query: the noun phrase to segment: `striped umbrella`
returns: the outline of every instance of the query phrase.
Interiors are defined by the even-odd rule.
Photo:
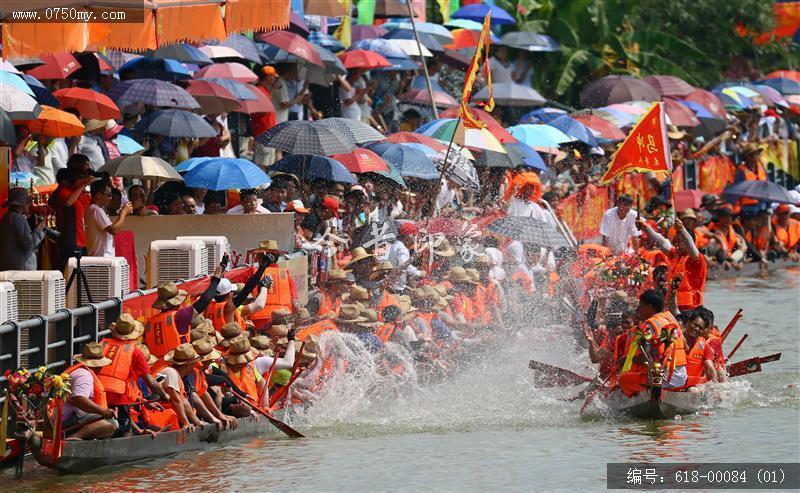
[[[258,136],[256,140],[266,146],[294,154],[319,155],[325,156],[352,151],[355,147],[351,140],[342,136],[328,126],[305,121],[286,121],[279,124]]]
[[[562,247],[570,247],[563,235],[561,235],[553,224],[533,217],[525,217],[507,216],[494,220],[488,227],[489,230],[503,236],[525,243],[539,246],[554,251]]]
[[[135,79],[118,83],[108,91],[108,96],[116,102],[117,106],[123,108],[131,104],[142,103],[158,107],[165,107],[189,109],[196,109],[200,107],[199,103],[184,89],[168,82],[155,79]]]
[[[486,128],[479,129],[465,128],[461,124],[453,140],[456,144],[467,147],[471,149],[488,150],[501,153],[506,153],[499,140]],[[446,143],[450,141],[456,131],[458,123],[456,119],[448,118],[444,118],[431,121],[416,130],[416,132],[429,136]]]
[[[325,126],[341,134],[355,144],[360,144],[377,141],[385,139],[385,136],[369,125],[363,122],[351,119],[334,117],[319,120],[316,124]]]

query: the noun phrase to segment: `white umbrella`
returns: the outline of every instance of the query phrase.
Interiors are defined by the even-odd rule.
[[[32,120],[36,119],[42,109],[34,98],[16,87],[6,84],[0,84],[0,106],[8,115],[13,120]]]
[[[420,56],[420,52],[417,44],[415,40],[407,39],[387,39],[387,41],[401,49],[406,55],[411,56]],[[427,57],[431,57],[434,55],[423,45],[419,45],[422,50],[422,56]]]
[[[100,168],[99,172],[107,172],[111,176],[134,178],[154,178],[167,181],[183,181],[182,176],[176,171],[174,167],[167,162],[159,158],[135,155],[130,155],[110,160],[105,165]]]

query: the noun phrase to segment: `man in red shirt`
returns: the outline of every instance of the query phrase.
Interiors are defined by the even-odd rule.
[[[76,250],[81,250],[85,255],[87,250],[87,242],[84,223],[84,216],[90,202],[90,195],[85,189],[94,179],[90,161],[87,156],[80,154],[74,154],[68,159],[65,177],[51,197],[50,204],[56,213],[56,228],[61,234],[59,241],[59,269],[63,271],[69,258],[74,256]]]
[[[274,111],[263,113],[252,113],[251,120],[252,136],[257,137],[271,128],[276,125],[276,115]],[[266,65],[262,68],[260,77],[256,86],[270,101],[272,98],[270,90],[277,79],[277,73],[274,67]],[[275,159],[275,150],[257,142],[255,144],[253,161],[257,164],[263,166],[267,166],[273,163]]]

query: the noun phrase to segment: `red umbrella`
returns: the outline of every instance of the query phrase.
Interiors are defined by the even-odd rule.
[[[196,78],[220,78],[233,80],[244,83],[254,82],[258,80],[258,76],[245,66],[236,62],[220,63],[209,65],[204,67],[196,73]]]
[[[275,112],[275,109],[271,99],[266,96],[259,88],[247,85],[247,88],[256,96],[256,100],[239,100],[240,108],[239,112],[247,114],[260,113],[266,113]]]
[[[685,97],[685,100],[694,102],[701,105],[714,115],[726,120],[728,115],[723,103],[721,101],[716,95],[703,89],[697,89]]]
[[[476,47],[480,37],[480,31],[477,31],[465,29],[456,29],[450,32],[453,37],[453,42],[443,45],[444,48],[455,50],[470,48],[474,48]]]
[[[701,207],[701,203],[702,197],[707,194],[700,190],[682,190],[675,193],[675,207],[676,211],[681,212],[689,208],[698,209]]]
[[[107,96],[92,90],[83,88],[74,87],[56,90],[53,94],[60,103],[63,109],[74,108],[79,112],[82,117],[89,119],[105,120],[110,119],[117,119],[121,118],[121,112],[115,103]]]
[[[236,96],[223,86],[204,80],[190,80],[186,89],[197,101],[206,114],[216,114],[227,113],[240,110],[241,106]]]
[[[389,168],[385,161],[373,151],[362,148],[356,148],[352,153],[348,153],[331,155],[330,157],[340,162],[350,171],[354,173],[379,172],[383,171],[388,172]]]
[[[674,125],[681,127],[697,127],[701,123],[692,111],[688,107],[666,97],[664,100],[665,107],[665,111]]]
[[[397,98],[401,102],[422,105],[430,105],[430,95],[427,90],[417,89],[406,92]],[[433,91],[434,103],[437,108],[450,108],[457,107],[459,104],[453,97],[446,93],[441,91]]]
[[[356,25],[351,27],[351,41],[354,43],[362,39],[369,39],[380,38],[389,32],[385,28],[374,25]]]
[[[393,65],[385,58],[377,53],[365,50],[353,50],[344,52],[338,55],[344,66],[349,69],[355,68],[372,69],[387,67]]]
[[[779,70],[770,73],[764,77],[764,79],[777,78],[787,78],[795,81],[800,82],[800,71],[792,70]]]
[[[38,79],[63,80],[82,67],[72,54],[66,51],[46,54],[40,54],[39,57],[46,63],[30,70],[28,74]]]
[[[398,132],[389,135],[385,140],[394,143],[417,143],[425,145],[436,151],[442,151],[446,152],[448,146],[433,138],[426,135],[412,132]]]
[[[484,123],[486,127],[502,144],[512,143],[516,143],[519,141],[509,133],[492,115],[481,109],[472,107],[468,109],[473,118]],[[452,108],[439,113],[439,118],[458,118],[458,108]]]
[[[626,133],[606,120],[597,116],[589,114],[585,114],[581,115],[573,115],[570,117],[595,131],[600,133],[603,138],[609,140],[624,140]]]
[[[673,96],[682,97],[687,95],[694,91],[694,88],[689,84],[678,77],[667,75],[646,76],[643,80],[653,87],[661,96]]]
[[[325,66],[319,53],[310,42],[297,34],[286,31],[271,31],[257,34],[256,37],[263,42],[281,49],[292,55],[319,66]]]

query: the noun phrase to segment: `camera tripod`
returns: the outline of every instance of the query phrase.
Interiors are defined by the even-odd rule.
[[[71,273],[66,285],[66,292],[68,293],[73,282],[77,281],[76,293],[77,295],[76,299],[78,307],[83,306],[82,299],[82,289],[85,289],[88,301],[88,303],[94,303],[88,282],[86,276],[81,267],[81,260],[82,254],[81,250],[74,250],[73,255],[76,260],[76,265]]]

